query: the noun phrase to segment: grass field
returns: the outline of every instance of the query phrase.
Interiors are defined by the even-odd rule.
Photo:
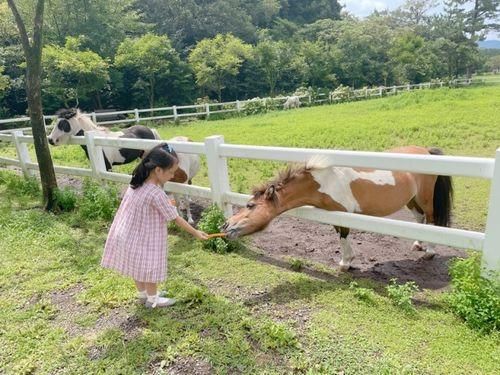
[[[494,157],[495,151],[500,145],[500,85],[457,89],[425,90],[402,94],[394,97],[328,106],[306,108],[287,112],[273,112],[268,114],[216,121],[201,121],[178,125],[169,123],[157,128],[164,139],[179,135],[188,136],[196,141],[203,141],[204,137],[216,134],[224,135],[226,142],[241,144],[300,147],[330,148],[351,150],[380,151],[402,145],[436,146],[442,148],[447,155]],[[489,180],[455,178],[456,196],[454,214],[454,226],[467,229],[484,230],[489,192]],[[252,186],[272,177],[282,164],[273,162],[233,159],[229,161],[231,188],[235,191],[245,193],[250,191]],[[77,145],[51,149],[55,163],[61,165],[89,166],[84,154]],[[205,167],[194,180],[195,184],[208,186],[208,179]],[[0,155],[16,155],[13,149],[0,148]],[[115,170],[130,172],[134,165],[127,165]]]
[[[246,246],[236,253],[220,255],[202,251],[200,243],[175,230],[170,233],[169,279],[163,286],[181,302],[167,311],[149,311],[135,303],[132,281],[100,268],[99,263],[109,223],[101,220],[82,221],[76,213],[52,215],[35,208],[39,201],[0,184],[0,247],[2,254],[0,271],[0,374],[73,374],[106,373],[118,374],[167,373],[178,368],[199,373],[281,374],[286,373],[331,374],[492,374],[500,372],[500,334],[482,335],[468,328],[450,312],[440,292],[425,290],[418,293],[416,310],[411,313],[394,306],[383,285],[357,279],[358,287],[350,287],[353,278],[328,269],[320,277],[292,271],[288,266],[271,265],[260,261],[258,250]],[[199,142],[207,135],[222,134],[231,143],[369,150],[380,150],[404,144],[416,144],[442,147],[447,154],[492,157],[500,143],[500,86],[449,90],[420,91],[391,98],[273,113],[244,118],[159,127],[162,136],[187,135]],[[483,181],[457,179],[456,220],[460,226],[480,229],[484,224],[489,184]],[[252,184],[273,175],[279,164],[253,161],[230,160],[232,189],[246,192]],[[83,150],[73,146],[53,149],[56,164],[86,165]],[[206,172],[201,172],[194,183],[207,184]],[[11,148],[1,147],[0,155],[12,153]]]

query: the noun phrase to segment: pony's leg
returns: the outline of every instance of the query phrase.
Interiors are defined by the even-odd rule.
[[[422,207],[413,201],[407,205],[412,212],[417,222],[420,223],[433,224],[433,210],[432,203],[428,204]],[[426,243],[427,247],[420,241],[415,241],[412,246],[412,250],[425,251],[423,258],[426,259],[432,259],[435,255],[434,244],[430,243]]]
[[[425,221],[425,215],[415,206],[411,208],[410,209],[417,223],[423,224]],[[412,250],[415,251],[423,251],[426,249],[421,241],[415,240],[412,246]]]
[[[189,224],[193,225],[194,224],[194,220],[193,220],[190,208],[191,199],[190,199],[189,195],[185,195],[184,198],[185,205],[187,218]]]
[[[342,250],[342,258],[339,264],[341,271],[348,271],[351,266],[352,261],[354,258],[353,252],[347,237],[349,233],[349,228],[335,226],[336,231],[340,234],[340,239]]]
[[[425,253],[423,257],[423,258],[428,260],[433,258],[434,257],[436,253],[435,254],[434,244],[429,242],[428,244],[427,242],[427,246],[425,249]],[[433,224],[433,211],[431,210],[427,210],[425,214],[426,220],[425,220],[427,224]]]

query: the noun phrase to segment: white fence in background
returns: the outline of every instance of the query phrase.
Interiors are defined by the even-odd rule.
[[[200,117],[208,118],[214,114],[235,112],[239,113],[244,110],[247,103],[254,101],[259,101],[263,102],[271,100],[278,105],[282,105],[286,101],[288,97],[276,97],[274,98],[256,98],[247,100],[218,103],[206,103],[194,105],[177,106],[143,109],[137,109],[107,112],[92,112],[87,114],[97,125],[128,124],[138,124],[142,121],[163,120],[168,120],[179,121],[186,118],[193,117],[199,118]],[[298,96],[302,103],[306,103],[309,105],[327,103],[331,104],[344,101],[359,100],[394,95],[402,92],[414,90],[435,88],[447,85],[452,87],[467,86],[473,83],[472,79],[458,79],[446,83],[441,81],[385,87],[367,88],[355,90],[350,90],[344,93],[333,91],[326,93],[320,93],[314,96],[310,94]],[[19,123],[26,123],[30,121],[29,117],[20,117],[18,118],[0,120],[0,124]],[[124,119],[109,120],[107,121],[103,120],[99,121],[99,118],[103,118],[124,115]],[[56,116],[44,116],[46,124],[51,122]],[[0,134],[13,132],[11,128],[4,130],[0,130]],[[31,131],[30,127],[16,129],[16,130]]]
[[[170,142],[177,152],[206,155],[210,188],[198,186],[170,183],[166,184],[166,190],[176,193],[186,193],[193,196],[211,199],[224,209],[226,216],[231,214],[231,204],[244,205],[250,196],[230,191],[227,158],[239,158],[294,162],[304,162],[314,155],[325,155],[337,166],[370,168],[390,170],[399,170],[422,173],[483,178],[492,180],[487,222],[485,233],[452,228],[435,227],[422,224],[341,212],[331,212],[310,207],[302,207],[289,212],[295,216],[330,224],[390,235],[468,249],[483,251],[483,262],[486,270],[500,270],[500,148],[496,153],[496,158],[459,157],[445,156],[397,154],[374,152],[359,152],[313,149],[253,146],[226,144],[222,136],[212,136],[205,139],[204,143],[191,142],[187,143]],[[84,137],[72,137],[70,143],[79,145],[87,144],[90,160],[91,169],[55,166],[56,173],[90,177],[97,179],[126,183],[130,181],[129,175],[106,171],[101,147],[123,147],[135,149],[148,149],[161,142],[156,140],[118,139],[96,137],[93,132],[87,132]],[[11,134],[0,134],[0,141],[12,142],[16,147],[18,159],[0,157],[0,163],[20,167],[27,177],[38,169],[38,164],[31,161],[26,144],[33,143],[33,137],[22,133],[19,129]]]

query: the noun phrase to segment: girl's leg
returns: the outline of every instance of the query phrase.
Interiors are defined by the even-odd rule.
[[[134,280],[136,286],[138,291],[141,292],[145,292],[146,290],[146,285],[145,285],[146,283],[140,281]]]
[[[140,281],[134,280],[136,287],[138,291],[137,296],[138,300],[142,303],[146,302],[147,298],[146,286],[145,283]]]
[[[146,292],[148,296],[152,296],[157,294],[157,283],[149,283],[143,282],[145,283],[141,283],[144,285]]]

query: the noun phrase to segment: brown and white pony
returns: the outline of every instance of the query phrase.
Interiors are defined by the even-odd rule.
[[[327,210],[348,212],[376,216],[387,216],[397,211],[406,205],[412,212],[418,222],[443,226],[449,226],[453,191],[451,177],[430,175],[408,172],[340,167],[333,166],[322,156],[311,158],[304,166],[285,169],[275,180],[254,189],[253,195],[244,208],[227,220],[222,229],[230,239],[254,233],[263,229],[277,216],[284,212],[297,207],[308,205]],[[354,257],[348,240],[349,228],[335,227],[340,236],[342,251],[341,270],[348,270]],[[443,155],[439,149],[408,146],[387,151],[394,153]],[[425,249],[420,241],[414,241],[413,250],[426,250],[425,258],[432,258],[434,254],[432,243]]]

